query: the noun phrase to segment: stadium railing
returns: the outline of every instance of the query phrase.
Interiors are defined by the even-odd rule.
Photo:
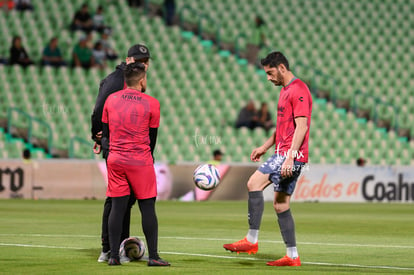
[[[42,120],[32,116],[18,108],[14,107],[10,107],[8,110],[8,121],[7,132],[9,136],[13,135],[12,129],[14,125],[13,114],[16,113],[18,117],[22,116],[24,118],[28,120],[27,137],[24,139],[28,141],[26,145],[30,148],[34,147],[43,147],[43,143],[40,141],[36,141],[36,137],[33,133],[34,124],[37,124],[43,127],[44,131],[45,129],[47,138],[46,143],[45,150],[47,154],[51,154],[52,150],[53,142],[52,130],[49,124]]]

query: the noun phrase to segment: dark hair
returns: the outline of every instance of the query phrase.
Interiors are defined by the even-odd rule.
[[[96,41],[98,42],[95,42],[94,47],[95,50],[98,50],[101,45],[102,47],[102,43],[100,41]]]
[[[364,158],[358,158],[356,162],[357,164],[357,166],[364,166],[366,161],[365,160]]]
[[[30,150],[26,148],[26,149],[23,150],[23,158],[26,159],[30,159],[31,157],[31,152]]]
[[[144,77],[146,73],[146,69],[144,64],[137,62],[132,63],[128,64],[124,70],[124,78],[127,85],[128,86],[134,86]]]
[[[16,40],[20,39],[21,41],[21,37],[17,35],[15,35],[12,39],[12,46],[14,46],[14,45],[16,41]]]
[[[258,16],[256,16],[256,26],[259,27],[266,24],[265,23],[265,22],[262,17]]]
[[[282,64],[285,66],[288,71],[290,71],[289,67],[289,63],[286,57],[281,52],[275,51],[276,52],[272,52],[265,57],[266,58],[261,59],[261,64],[264,66],[276,67]]]
[[[213,151],[213,156],[215,157],[220,155],[224,155],[223,154],[220,149],[217,149]]]

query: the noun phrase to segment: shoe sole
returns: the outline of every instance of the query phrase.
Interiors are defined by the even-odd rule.
[[[301,266],[301,263],[297,264],[273,264],[273,262],[267,262],[266,265],[271,266]]]
[[[302,266],[300,265],[280,265],[266,264],[269,266],[282,266],[280,267],[287,266],[291,266],[293,267],[298,266]]]
[[[161,266],[159,267],[168,266],[172,265],[169,263],[165,263],[157,261],[153,261],[150,263],[148,263],[148,266],[156,266],[154,267]]]
[[[258,253],[256,252],[258,251],[236,251],[226,248],[224,249],[233,253],[234,252],[238,253],[236,254],[244,253],[248,253],[249,255],[254,254]]]

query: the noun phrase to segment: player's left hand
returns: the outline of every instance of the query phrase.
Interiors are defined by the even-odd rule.
[[[100,145],[95,142],[94,146],[93,147],[93,152],[96,154],[100,154],[101,150],[101,145]]]
[[[286,158],[283,164],[282,163],[281,172],[281,176],[284,178],[292,177],[293,175],[294,163],[294,159],[292,158]]]

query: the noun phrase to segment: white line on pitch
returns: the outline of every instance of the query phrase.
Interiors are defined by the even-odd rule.
[[[372,266],[352,264],[339,264],[329,263],[307,262],[303,262],[303,264],[314,265],[334,266],[351,267],[360,268],[379,269],[402,270],[410,270],[414,271],[414,268],[397,267],[389,266]],[[251,260],[254,261],[270,261],[270,259],[266,260],[267,259],[261,259],[249,257],[229,256],[214,255],[208,254],[199,254],[193,253],[175,252],[161,251],[162,254],[179,255],[189,256],[206,257],[214,258],[231,259]],[[74,247],[52,246],[42,245],[22,244],[4,243],[0,243],[0,246],[5,246],[26,247],[39,248],[62,249],[85,249],[87,248]]]
[[[414,271],[414,268],[399,267],[389,266],[371,266],[367,265],[347,264],[323,263],[315,262],[314,262],[302,262],[303,264],[312,265],[336,266],[345,267],[365,268],[374,269],[382,269],[403,270],[410,270]],[[275,259],[262,259],[249,257],[231,256],[222,256],[206,254],[185,253],[179,252],[174,252],[160,251],[161,254],[182,255],[187,256],[210,257],[213,258],[236,259],[245,260],[259,261],[263,261],[264,262],[273,260]]]
[[[360,244],[330,243],[308,242],[298,242],[298,244],[303,245],[308,245],[331,246],[356,247],[362,247],[385,248],[393,248],[410,249],[414,249],[414,246],[393,245],[371,244]],[[62,237],[67,238],[100,238],[96,235],[75,235],[53,234],[0,234],[0,236],[18,236],[41,237],[51,237],[58,238]],[[190,237],[168,236],[163,236],[165,237],[160,236],[159,238],[164,239],[188,240],[207,241],[235,241],[231,239],[221,238],[208,238]],[[260,240],[261,243],[283,243],[282,241]],[[143,237],[142,235],[138,237]]]
[[[414,271],[414,268],[404,267],[385,266],[370,266],[366,265],[348,264],[340,264],[328,263],[310,262],[302,262],[303,264],[316,265],[331,266],[350,267],[362,268],[379,269],[384,269],[403,270],[407,270]]]
[[[339,246],[360,247],[365,247],[386,248],[399,248],[410,249],[414,249],[414,246],[391,245],[387,245],[367,244],[353,244],[329,243],[307,242],[297,242],[298,244],[303,245],[310,245],[331,246]],[[161,238],[168,239],[189,240],[199,240],[218,241],[232,241],[229,239],[207,238],[184,237],[159,237]],[[259,240],[259,242],[268,243],[284,243],[281,241],[263,240]]]
[[[70,247],[54,246],[42,245],[24,244],[5,243],[0,243],[0,246],[6,246],[23,247],[41,248],[62,249],[83,249],[85,248],[75,247]]]

